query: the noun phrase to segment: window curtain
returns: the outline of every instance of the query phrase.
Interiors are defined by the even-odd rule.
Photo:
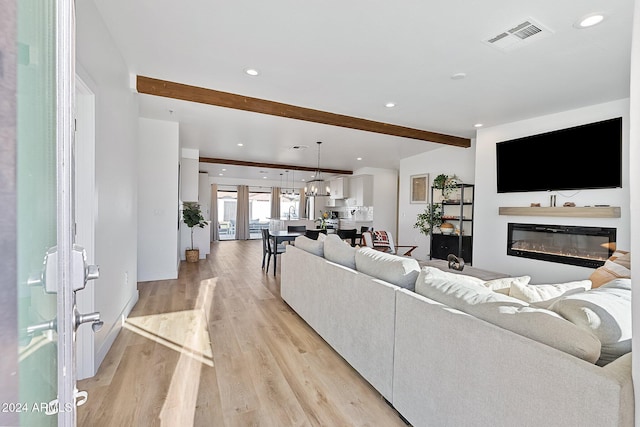
[[[306,209],[306,201],[307,203],[306,196],[304,191],[304,187],[298,190],[300,195],[299,201],[298,216],[299,219],[308,218],[307,216]]]
[[[249,227],[249,190],[247,185],[241,185],[237,187],[237,199],[236,222],[236,231],[235,238],[238,240],[247,240],[250,238]]]
[[[211,241],[219,241],[219,230],[218,215],[217,192],[217,184],[211,184],[211,205],[210,212],[211,226],[210,224],[211,232]]]
[[[280,197],[281,187],[272,187],[271,194],[271,213],[270,217],[273,219],[280,219],[281,214],[280,209]]]

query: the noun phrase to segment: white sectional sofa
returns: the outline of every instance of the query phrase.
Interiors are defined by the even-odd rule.
[[[423,290],[433,282],[428,273],[429,267],[421,268],[415,260],[381,253],[368,248],[352,249],[333,236],[322,242],[301,238],[282,255],[281,296],[288,304],[414,426],[631,426],[634,422],[634,407],[630,352],[603,366],[593,363],[601,360],[598,333],[590,333],[553,313],[541,320],[547,311],[533,304],[515,302],[503,294],[479,292],[479,297],[443,282],[436,290]],[[417,292],[428,293],[432,298],[413,292],[417,282]],[[454,300],[462,294],[466,302]],[[540,333],[544,327],[549,335]]]

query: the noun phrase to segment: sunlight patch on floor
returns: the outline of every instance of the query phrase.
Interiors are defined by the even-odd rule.
[[[178,352],[182,355],[188,356],[208,366],[213,367],[212,350],[207,325],[206,315],[202,309],[196,309],[136,317],[129,317],[126,321],[124,327],[131,331],[156,342]]]

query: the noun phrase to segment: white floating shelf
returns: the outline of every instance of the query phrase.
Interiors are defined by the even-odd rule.
[[[568,217],[603,218],[621,218],[621,207],[608,206],[606,207],[499,207],[499,215],[526,216]]]

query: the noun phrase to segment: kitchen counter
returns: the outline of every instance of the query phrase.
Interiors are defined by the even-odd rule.
[[[287,226],[300,226],[304,225],[308,229],[316,229],[316,224],[313,220],[305,219],[286,219],[286,217],[283,219],[270,219],[269,224],[269,231],[287,230]]]
[[[339,228],[342,229],[354,229],[354,228],[359,232],[362,226],[363,227],[373,227],[373,221],[359,221],[348,219],[340,219],[340,223]]]

